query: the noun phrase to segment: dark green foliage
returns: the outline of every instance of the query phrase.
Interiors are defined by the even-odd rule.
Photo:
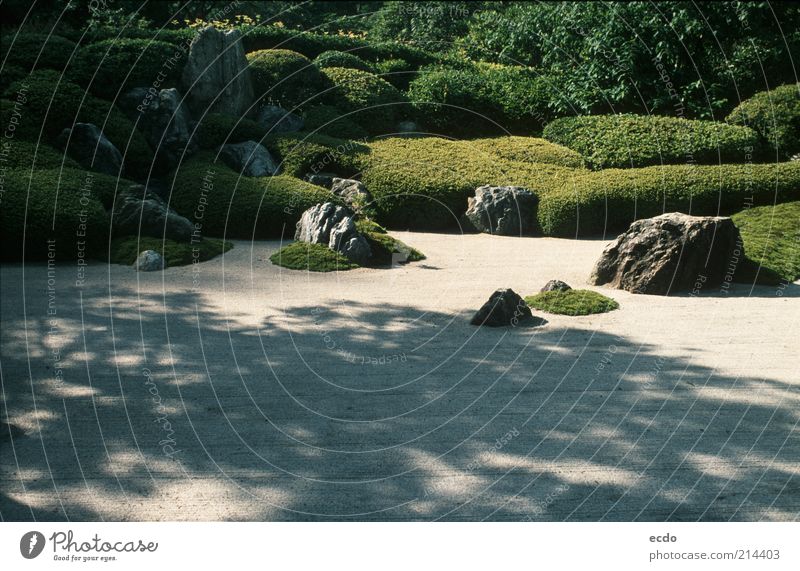
[[[290,269],[297,270],[321,272],[342,271],[360,267],[344,256],[322,244],[314,244],[303,242],[294,242],[284,247],[271,255],[270,260],[273,264]]]
[[[25,74],[33,70],[47,69],[64,70],[73,54],[76,44],[69,40],[60,36],[37,33],[19,33],[3,32],[0,41],[0,61],[4,60],[2,73],[5,75],[8,71],[7,66],[17,66],[24,70]]]
[[[570,289],[565,291],[551,291],[541,292],[532,296],[525,297],[525,301],[530,307],[550,313],[563,315],[576,316],[604,313],[620,308],[618,302],[595,291]]]
[[[296,52],[284,49],[271,49],[248,53],[247,58],[254,88],[257,96],[262,97],[266,101],[290,110],[303,104],[308,100],[313,100],[329,86],[324,77],[308,58]]]
[[[748,203],[759,205],[795,200],[800,197],[800,161],[776,164],[692,166],[671,165],[631,169],[612,169],[576,175],[559,189],[545,193],[540,197],[538,216],[544,234],[560,236],[592,236],[622,230],[635,220],[675,211],[698,215],[724,215],[739,211]]]
[[[267,130],[254,121],[244,118],[239,118],[228,115],[212,113],[208,113],[201,118],[195,130],[195,136],[201,148],[208,149],[215,149],[224,144],[237,143],[249,140],[259,142],[265,137]]]
[[[740,230],[746,255],[756,266],[760,266],[760,274],[774,272],[781,279],[792,282],[800,278],[800,202],[790,202],[781,204],[750,208],[732,216],[733,221]],[[736,280],[743,281],[743,277],[738,275]]]
[[[773,158],[777,156],[780,161],[800,152],[800,84],[790,84],[781,86],[775,89],[758,93],[735,108],[728,117],[728,121],[734,124],[747,126],[756,130],[765,139],[765,146],[770,149]]]
[[[8,154],[3,157],[2,165],[11,169],[25,170],[58,169],[62,167],[76,169],[81,168],[77,163],[68,157],[64,157],[63,152],[44,144],[36,144],[32,142],[23,140],[11,140],[7,146]]]
[[[70,76],[78,83],[100,97],[114,101],[128,90],[135,87],[152,87],[157,81],[159,90],[177,85],[184,60],[179,58],[180,64],[170,64],[170,60],[183,54],[173,45],[165,42],[146,39],[119,38],[100,41],[81,48],[69,69]]]
[[[175,173],[170,205],[178,212],[191,220],[201,223],[203,235],[227,238],[260,239],[294,235],[296,221],[305,210],[318,203],[335,200],[328,191],[289,176],[279,176],[259,178],[242,177],[222,164],[213,162],[213,157],[206,153],[202,153],[181,165]]]
[[[321,71],[335,87],[325,98],[329,103],[347,112],[353,112],[353,120],[375,135],[393,132],[398,121],[407,112],[405,96],[388,82],[370,73],[354,69],[336,68],[326,68]]]
[[[458,69],[441,68],[420,72],[419,76],[410,83],[408,95],[420,117],[429,129],[438,133],[456,136],[467,136],[478,134],[537,133],[552,116],[547,107],[552,92],[544,79],[533,69],[516,66],[482,64]]]
[[[467,33],[469,18],[472,11],[483,9],[484,2],[433,1],[423,2],[384,2],[381,8],[372,18],[372,28],[370,37],[386,40],[398,40],[410,42],[435,52],[451,49],[453,40]]]
[[[358,141],[340,139],[317,134],[298,133],[274,135],[265,139],[264,144],[279,161],[284,174],[297,177],[302,177],[309,173],[333,172],[344,178],[350,178],[360,170],[362,156],[369,153],[369,147]]]
[[[27,76],[28,72],[23,68],[12,65],[7,65],[2,68],[2,72],[0,75],[0,92],[4,92],[9,86]]]
[[[332,106],[326,105],[318,105],[307,110],[303,115],[305,122],[305,130],[316,133],[342,139],[366,139],[368,135],[367,131],[354,122],[350,115],[346,115],[340,110]]]
[[[94,196],[97,174],[66,169],[63,173],[58,170],[9,170],[4,173],[4,190],[0,212],[0,241],[3,245],[0,256],[3,261],[15,261],[45,259],[52,250],[56,260],[72,260],[96,256],[108,241],[108,219],[102,204]],[[48,240],[54,241],[51,250]]]
[[[418,75],[413,65],[401,58],[394,58],[380,61],[373,65],[375,69],[374,73],[400,90],[404,91],[408,89],[411,81]]]
[[[315,58],[313,64],[319,68],[331,67],[335,67],[357,69],[367,72],[374,73],[375,71],[374,67],[356,55],[351,53],[332,50],[324,52]]]
[[[549,141],[563,145],[580,153],[593,168],[616,168],[639,167],[661,164],[705,164],[745,162],[754,158],[758,151],[760,142],[757,134],[750,128],[706,121],[690,120],[669,117],[629,115],[601,115],[597,116],[582,116],[557,119],[546,126],[543,135]]]
[[[126,236],[111,240],[109,262],[118,264],[132,265],[141,252],[147,250],[153,250],[160,253],[164,259],[167,267],[182,266],[209,260],[230,250],[233,246],[232,242],[208,238],[190,243],[176,242],[172,240],[143,236]]]

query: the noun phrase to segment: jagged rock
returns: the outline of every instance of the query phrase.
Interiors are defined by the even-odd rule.
[[[355,210],[359,210],[364,205],[369,203],[372,199],[371,195],[367,190],[364,184],[359,181],[353,179],[333,178],[330,190],[334,194],[339,197],[349,206]]]
[[[521,323],[539,324],[545,322],[539,318],[534,318],[529,307],[523,299],[511,289],[498,289],[491,295],[489,299],[478,311],[471,320],[471,325],[485,325],[493,327],[502,326],[515,326]]]
[[[330,203],[324,203],[313,206],[303,213],[297,227],[295,239],[300,241],[327,245],[331,249],[339,252],[355,263],[360,264],[366,263],[372,255],[371,249],[367,240],[356,228],[353,213],[350,209]]]
[[[143,185],[132,185],[116,197],[112,218],[112,231],[115,236],[134,235],[169,239],[181,242],[189,242],[194,228],[193,223],[170,208],[162,198],[153,192],[146,191]]]
[[[277,174],[279,170],[279,165],[264,146],[254,141],[245,141],[245,142],[233,144],[227,144],[222,147],[219,154],[220,158],[231,168],[244,176],[255,177],[271,176]]]
[[[560,280],[550,280],[541,288],[540,292],[555,291],[567,291],[572,289],[571,286]]]
[[[305,123],[303,118],[280,107],[271,105],[267,105],[258,110],[256,122],[267,130],[271,134],[297,132],[302,130]]]
[[[186,64],[183,70],[182,83],[190,108],[199,116],[207,112],[223,113],[239,117],[249,112],[255,98],[247,62],[241,40],[241,33],[237,30],[222,31],[212,27],[206,27],[200,31],[191,44]]]
[[[312,184],[323,187],[329,190],[332,188],[334,178],[337,178],[337,175],[333,173],[309,173],[304,176],[304,180]]]
[[[141,252],[134,263],[134,269],[137,271],[156,271],[163,270],[165,266],[164,260],[160,254],[153,250],[146,250]]]
[[[62,150],[66,149],[67,154],[86,169],[106,174],[118,176],[122,165],[122,156],[119,150],[110,142],[96,125],[89,123],[75,123],[72,128],[65,128],[60,134],[57,140],[57,146]]]
[[[744,261],[744,250],[739,231],[729,217],[697,217],[675,212],[633,222],[629,229],[606,247],[595,266],[589,281],[596,285],[606,284],[635,293],[665,295],[671,292],[686,291],[699,292],[702,288],[715,287],[722,283],[728,273],[733,274],[739,261]]]
[[[491,186],[481,186],[476,189],[474,197],[469,198],[465,218],[474,228],[481,232],[503,235],[523,235],[532,233],[535,228],[535,209],[538,202],[536,196],[526,189],[520,187],[506,186],[501,187]]]

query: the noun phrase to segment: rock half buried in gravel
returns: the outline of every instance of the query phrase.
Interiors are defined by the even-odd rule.
[[[163,257],[157,252],[153,250],[146,250],[141,252],[134,263],[134,269],[137,271],[158,271],[164,269],[165,265]]]
[[[635,293],[665,295],[671,292],[688,291],[699,293],[704,288],[715,287],[732,278],[738,264],[744,261],[744,250],[739,231],[729,217],[697,217],[679,213],[668,213],[656,217],[635,221],[629,229],[606,247],[592,272],[589,282],[595,285],[606,284]]]
[[[541,288],[540,292],[555,291],[567,291],[573,289],[568,284],[560,280],[550,280]]]
[[[511,289],[498,289],[491,295],[489,299],[478,311],[469,323],[480,326],[484,325],[494,327],[523,325],[544,325],[545,320],[533,316],[531,310],[523,299]]]
[[[331,249],[339,252],[356,264],[365,264],[372,255],[371,249],[367,240],[356,228],[353,213],[350,209],[330,203],[322,203],[314,206],[305,211],[297,225],[295,239],[299,241],[326,245]]]

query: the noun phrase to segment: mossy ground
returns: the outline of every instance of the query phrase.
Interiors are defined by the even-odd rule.
[[[563,315],[578,316],[609,312],[619,308],[618,302],[599,293],[589,290],[577,290],[573,289],[565,291],[552,291],[542,292],[525,298],[526,303],[533,308],[550,313]]]
[[[191,264],[195,258],[202,262],[213,258],[231,249],[234,245],[229,241],[207,238],[194,244],[188,243],[181,243],[170,240],[163,240],[159,238],[147,237],[130,236],[113,239],[111,243],[109,262],[130,265],[134,263],[139,253],[146,250],[153,250],[162,254],[168,267],[187,265]]]
[[[747,259],[756,267],[760,266],[758,282],[774,284],[782,279],[792,281],[800,279],[800,200],[776,205],[751,208],[733,215],[732,219],[740,231]],[[752,281],[746,270],[737,274],[737,281]]]
[[[321,272],[342,271],[359,267],[344,256],[322,244],[314,244],[303,242],[294,242],[273,253],[269,260],[274,264],[289,269]]]

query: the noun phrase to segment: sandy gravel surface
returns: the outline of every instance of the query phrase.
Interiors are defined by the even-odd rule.
[[[654,297],[596,288],[620,301],[621,309],[605,315],[573,318],[547,315],[544,328],[475,329],[467,320],[496,287],[509,287],[526,296],[554,277],[581,287],[605,241],[394,233],[429,256],[424,262],[391,269],[319,274],[282,270],[268,263],[277,242],[240,243],[222,258],[196,266],[140,275],[123,266],[89,265],[80,288],[74,263],[2,266],[2,418],[16,427],[0,445],[0,514],[4,520],[301,520],[305,519],[476,520],[800,520],[800,299],[800,285],[707,291],[698,296]]]

